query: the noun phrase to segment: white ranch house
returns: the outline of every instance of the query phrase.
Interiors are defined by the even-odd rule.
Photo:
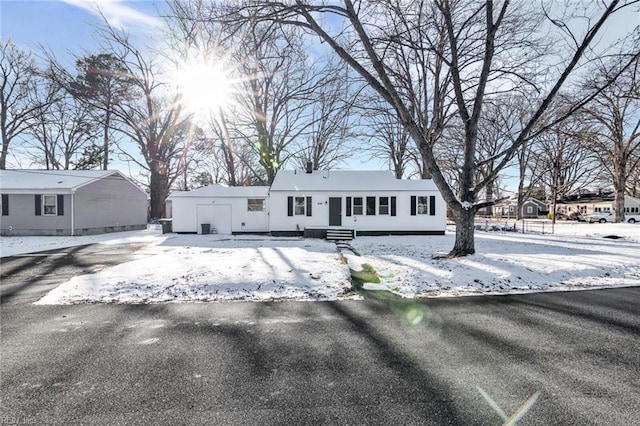
[[[587,216],[596,213],[608,212],[614,210],[614,196],[611,192],[606,194],[586,194],[574,195],[561,200],[557,201],[556,208],[557,213],[569,215],[574,212],[577,212],[584,216]],[[640,214],[640,199],[625,194],[624,209],[625,214],[635,215]]]
[[[252,233],[270,233],[276,236],[289,236],[300,235],[322,238],[351,237],[355,235],[385,235],[394,234],[443,235],[446,227],[446,204],[432,180],[410,180],[396,179],[391,171],[327,171],[281,170],[277,174],[271,187],[228,187],[218,184],[186,192],[173,192],[169,198],[171,205],[174,232],[202,233],[208,229],[219,234]]]

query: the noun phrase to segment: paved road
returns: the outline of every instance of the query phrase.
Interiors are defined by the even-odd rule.
[[[63,255],[3,259],[2,274],[0,389],[0,423],[63,424],[408,424],[498,425],[539,391],[539,395],[518,424],[633,425],[640,420],[640,288],[515,296],[427,300],[420,303],[369,297],[365,301],[132,305],[31,306],[31,302],[71,275],[125,259],[136,247],[89,246],[65,250]]]

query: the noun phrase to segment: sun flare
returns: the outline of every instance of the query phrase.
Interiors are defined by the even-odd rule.
[[[181,102],[188,111],[198,114],[206,115],[212,113],[216,113],[229,107],[232,100],[231,91],[231,82],[229,76],[225,71],[222,64],[203,61],[192,61],[184,64],[178,69],[176,81],[177,89],[181,95]]]

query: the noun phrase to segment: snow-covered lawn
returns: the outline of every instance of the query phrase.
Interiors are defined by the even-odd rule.
[[[37,303],[42,304],[59,304],[89,302],[135,303],[229,300],[330,300],[357,296],[350,292],[349,267],[359,269],[363,263],[371,264],[381,278],[380,285],[367,285],[368,288],[388,289],[406,297],[428,297],[549,291],[640,285],[640,224],[593,224],[559,223],[554,234],[528,234],[476,231],[476,255],[456,259],[433,259],[436,255],[445,254],[452,248],[455,235],[452,226],[444,236],[405,236],[359,237],[351,243],[361,257],[346,255],[350,265],[344,264],[334,244],[322,240],[274,238],[264,236],[162,235],[158,229],[87,237],[1,237],[3,256],[90,243],[110,244],[125,243],[143,244],[130,261],[89,275],[77,276],[53,290]],[[622,237],[618,239],[605,238],[612,235]]]
[[[558,291],[593,288],[640,285],[640,225],[624,224],[592,224],[560,223],[555,226],[555,234],[523,234],[512,232],[492,232],[476,231],[476,255],[454,259],[433,259],[434,255],[445,254],[453,247],[454,233],[448,231],[446,236],[424,237],[360,237],[351,244],[363,256],[358,259],[360,263],[369,263],[377,272],[381,279],[380,285],[366,285],[370,289],[388,289],[406,297],[423,297],[518,293],[537,291]],[[622,237],[616,239],[609,236]]]
[[[75,277],[48,293],[36,304],[62,304],[86,302],[129,303],[151,303],[181,301],[247,300],[260,301],[283,299],[308,300],[334,300],[341,297],[347,297],[351,289],[348,266],[341,260],[334,244],[321,240],[287,239],[258,236],[246,237],[235,237],[170,234],[154,245],[148,246],[138,254],[136,259],[93,274]]]

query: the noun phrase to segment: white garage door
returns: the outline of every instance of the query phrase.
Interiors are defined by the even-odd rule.
[[[215,232],[219,234],[232,234],[231,221],[231,205],[197,205],[197,232],[199,235],[202,231],[202,224],[206,223],[210,224],[211,232]]]

